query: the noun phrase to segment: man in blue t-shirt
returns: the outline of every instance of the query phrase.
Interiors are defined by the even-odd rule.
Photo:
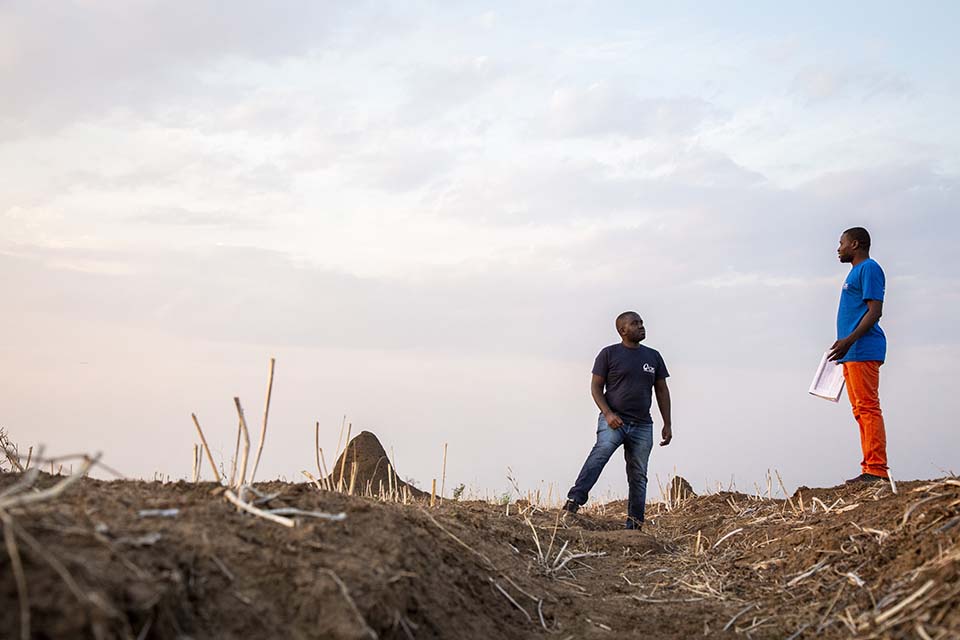
[[[671,402],[666,380],[669,374],[662,358],[656,350],[640,345],[646,335],[643,319],[635,312],[629,311],[617,316],[616,327],[622,342],[603,348],[596,358],[592,373],[591,394],[600,411],[596,442],[585,462],[563,508],[569,512],[575,512],[587,501],[589,493],[612,454],[622,443],[626,461],[629,492],[626,529],[640,529],[644,520],[648,461],[653,441],[652,431],[653,423],[650,412],[651,402],[654,392],[663,422],[661,446],[668,445],[672,439]]]
[[[859,426],[863,457],[861,464],[861,474],[846,483],[874,482],[888,479],[885,428],[879,400],[879,370],[886,357],[886,337],[878,322],[882,314],[885,286],[885,277],[880,265],[869,256],[871,241],[869,233],[863,227],[855,227],[845,231],[841,236],[838,251],[839,262],[851,264],[851,269],[843,285],[837,316],[837,341],[832,345],[829,358],[842,364],[845,381],[854,416]]]

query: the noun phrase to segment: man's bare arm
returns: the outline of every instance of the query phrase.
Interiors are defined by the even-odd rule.
[[[662,430],[662,440],[659,446],[665,446],[671,443],[672,435],[671,402],[670,394],[665,377],[655,380],[654,387],[655,393],[659,410],[664,423]]]
[[[844,357],[856,340],[864,335],[878,322],[882,315],[882,310],[883,302],[879,300],[866,300],[868,309],[852,333],[846,337],[836,341],[831,347],[829,355],[829,360],[833,361],[838,360]]]
[[[623,425],[622,419],[610,408],[605,398],[604,392],[605,378],[592,373],[591,384],[591,394],[596,404],[610,427],[614,429],[618,428]]]

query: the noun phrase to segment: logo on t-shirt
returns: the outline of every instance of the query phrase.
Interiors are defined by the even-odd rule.
[[[655,372],[655,368],[651,365],[648,363],[644,363],[643,368],[644,371],[648,373],[654,374]]]

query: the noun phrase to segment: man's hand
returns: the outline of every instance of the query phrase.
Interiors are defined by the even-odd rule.
[[[853,342],[848,338],[838,340],[831,346],[828,358],[829,361],[836,361],[844,357],[852,346]]]
[[[669,445],[672,440],[672,427],[670,423],[665,423],[662,429],[661,436],[662,434],[662,441],[660,442],[660,446],[665,446]]]
[[[604,418],[608,425],[612,429],[616,429],[620,427],[624,424],[622,420],[618,415],[611,411],[604,414]]]

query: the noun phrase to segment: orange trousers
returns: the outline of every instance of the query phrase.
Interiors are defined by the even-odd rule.
[[[853,414],[859,426],[863,459],[861,463],[862,472],[882,477],[888,477],[885,428],[879,400],[879,370],[882,363],[877,361],[843,363],[843,372],[849,399],[851,403]]]

